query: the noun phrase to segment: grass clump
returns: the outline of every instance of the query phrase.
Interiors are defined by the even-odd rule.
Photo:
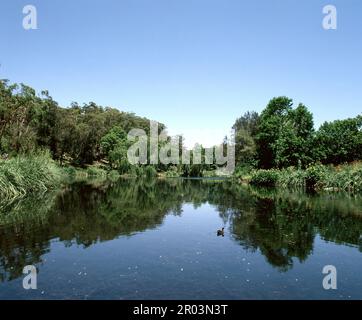
[[[45,152],[34,155],[19,156],[5,160],[0,160],[0,199],[9,201],[18,197],[23,197],[29,194],[38,193],[43,193],[58,186],[61,180],[60,171],[50,156],[49,152]]]
[[[94,166],[90,166],[85,169],[86,176],[87,175],[89,177],[98,177],[107,176],[107,171],[99,167]]]
[[[362,192],[362,163],[356,163],[351,165],[344,165],[333,168],[333,174],[327,174],[325,177],[325,188],[333,188],[338,190],[342,190],[350,192]]]
[[[167,176],[165,177],[171,178],[180,177],[181,175],[181,173],[177,166],[170,166],[167,170],[165,174]]]
[[[273,187],[277,185],[278,179],[278,171],[273,169],[267,170],[261,169],[253,172],[251,177],[250,184],[258,186],[269,187]]]
[[[304,188],[305,186],[306,170],[296,169],[293,167],[292,167],[284,169],[278,171],[278,186],[284,188]]]

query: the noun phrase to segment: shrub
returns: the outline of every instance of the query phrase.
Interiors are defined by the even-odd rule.
[[[260,186],[272,187],[277,185],[278,179],[278,172],[275,170],[265,170],[261,169],[253,172],[252,175],[250,183],[253,185]]]
[[[337,169],[334,175],[328,181],[328,187],[337,187],[338,189],[347,191],[351,192],[362,191],[362,166],[345,165]]]
[[[73,168],[75,167],[69,166],[67,167],[63,167],[62,169],[62,173],[68,176],[70,176],[74,177],[77,173],[77,169]]]
[[[306,169],[305,181],[305,185],[307,189],[312,190],[318,190],[329,185],[325,182],[327,181],[328,169],[327,167],[320,164],[316,164],[311,166]]]
[[[60,171],[51,158],[48,152],[45,152],[34,155],[25,156],[19,156],[6,160],[0,160],[0,198],[10,200],[15,198],[24,196],[31,193],[42,193],[57,186],[60,182]]]
[[[131,165],[129,171],[128,169],[127,175],[128,175],[132,177],[137,177],[142,175],[142,171],[143,171],[140,166],[135,165]]]
[[[244,165],[239,165],[239,166],[235,168],[234,175],[234,177],[241,179],[244,179],[250,176],[250,174],[253,170],[253,168],[252,166],[247,164],[242,164]]]
[[[108,172],[108,176],[110,180],[117,180],[120,176],[119,172],[116,170],[112,170]]]
[[[288,167],[290,168],[284,169],[279,171],[278,180],[278,186],[282,187],[303,188],[305,187],[305,181],[306,173],[305,171],[300,169],[296,169],[293,167]]]
[[[168,168],[166,172],[166,177],[180,177],[180,173],[177,166],[172,166],[168,167]]]
[[[157,171],[156,170],[153,166],[149,165],[144,168],[144,174],[147,178],[151,178],[156,176],[157,175]]]
[[[107,175],[107,171],[101,168],[93,166],[89,166],[86,170],[87,175],[90,177],[104,176]]]

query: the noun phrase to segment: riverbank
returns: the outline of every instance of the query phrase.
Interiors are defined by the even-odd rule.
[[[82,167],[76,167],[69,164],[61,166],[51,158],[49,152],[41,152],[31,155],[20,155],[6,159],[0,159],[0,200],[4,202],[11,202],[16,199],[24,197],[28,195],[41,195],[48,191],[59,189],[63,185],[71,184],[76,181],[88,180],[90,179],[100,181],[110,180],[115,181],[121,177],[128,178],[154,178],[163,174],[157,172],[153,166],[132,166],[128,172],[121,174],[116,170],[111,170],[107,164],[99,163]]]
[[[355,163],[336,166],[319,164],[311,166],[304,170],[294,168],[262,170],[254,170],[247,173],[236,174],[235,176],[239,182],[248,183],[255,186],[270,187],[307,189],[317,191],[335,191],[358,192],[362,192],[362,162],[355,162]]]
[[[108,170],[102,163],[82,168],[70,166],[59,166],[50,156],[48,151],[34,155],[26,156],[19,156],[5,160],[0,160],[0,199],[7,202],[33,194],[42,194],[50,190],[55,190],[63,185],[79,180],[94,179],[111,180],[115,181],[121,177],[147,178],[156,177],[166,178],[174,176],[168,171],[159,173],[152,166],[134,167],[129,173],[121,175],[115,170]],[[294,168],[262,170],[236,171],[233,178],[239,183],[250,184],[254,186],[299,189],[321,191],[343,191],[355,193],[362,191],[362,161],[350,164],[337,166],[325,165],[313,165],[304,170]],[[210,177],[211,173],[206,171],[204,177]]]
[[[119,178],[118,172],[113,170],[109,171],[96,166],[90,166],[86,168],[76,168],[71,166],[63,167],[59,166],[50,156],[49,152],[42,152],[37,154],[24,156],[18,156],[4,160],[0,159],[0,199],[5,202],[10,202],[16,199],[24,197],[28,195],[41,195],[48,191],[55,190],[66,184],[76,180],[80,180],[94,178],[110,179],[114,180]]]

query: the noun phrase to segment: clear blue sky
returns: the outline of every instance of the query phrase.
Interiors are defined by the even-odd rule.
[[[356,0],[297,0],[116,0],[61,0],[2,0],[0,6],[0,78],[6,78],[13,82],[24,82],[37,90],[48,89],[55,100],[65,107],[75,100],[80,103],[92,101],[102,105],[108,105],[165,123],[172,134],[184,133],[189,144],[198,141],[205,144],[220,142],[238,116],[249,110],[261,111],[273,96],[288,95],[295,103],[304,102],[314,114],[316,127],[325,121],[356,116],[362,112],[362,0]],[[25,31],[22,26],[22,7],[27,4],[34,4],[38,11],[38,30]],[[327,30],[322,29],[322,8],[328,4],[336,5],[338,12],[338,30]]]

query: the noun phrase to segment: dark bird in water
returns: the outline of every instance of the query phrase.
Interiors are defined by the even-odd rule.
[[[221,230],[217,230],[217,236],[224,236],[224,226]]]

